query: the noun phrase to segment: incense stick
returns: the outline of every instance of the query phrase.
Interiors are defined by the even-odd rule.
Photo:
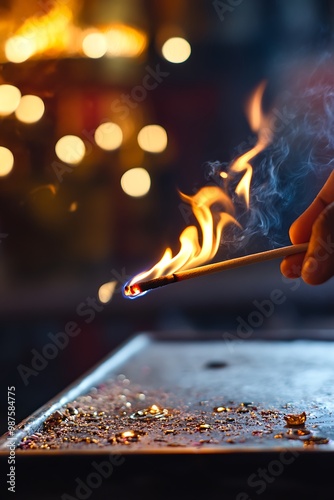
[[[283,257],[307,251],[308,243],[303,243],[274,249],[215,263],[183,271],[176,272],[172,274],[141,282],[130,285],[126,285],[124,289],[124,294],[129,297],[134,297],[139,295],[144,292],[173,283],[211,274],[222,271],[239,267]]]

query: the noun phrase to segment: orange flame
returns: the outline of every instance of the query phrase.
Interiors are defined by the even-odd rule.
[[[237,173],[244,172],[243,176],[239,182],[235,190],[236,194],[240,197],[243,197],[248,208],[249,206],[249,197],[251,180],[252,180],[253,169],[250,162],[255,156],[265,149],[265,148],[270,142],[271,138],[270,133],[268,134],[269,129],[265,126],[267,122],[267,117],[262,112],[261,106],[263,94],[266,86],[266,82],[262,82],[256,89],[251,98],[248,107],[248,117],[250,125],[253,131],[258,133],[258,139],[256,145],[249,151],[248,151],[234,161],[230,167],[230,171]]]
[[[146,279],[152,279],[165,274],[171,274],[182,269],[185,270],[200,265],[214,257],[218,250],[223,231],[227,224],[234,224],[239,225],[233,215],[234,211],[233,203],[226,193],[216,186],[209,186],[201,189],[193,196],[188,196],[181,193],[181,197],[185,202],[190,204],[193,212],[200,226],[202,235],[200,245],[198,230],[196,226],[189,226],[184,229],[179,238],[181,246],[179,252],[173,257],[172,250],[167,248],[160,261],[150,270],[138,275],[131,280],[130,285]],[[222,206],[225,211],[220,211],[217,215],[217,220],[214,219],[211,208],[214,204],[218,204]]]
[[[190,204],[201,230],[201,243],[197,226],[189,226],[184,229],[179,238],[181,246],[179,252],[173,257],[172,250],[167,248],[160,261],[149,270],[134,277],[127,285],[124,290],[124,294],[131,298],[137,297],[143,293],[140,287],[140,282],[147,281],[160,277],[199,266],[213,258],[217,253],[224,229],[229,223],[241,227],[234,215],[234,205],[229,195],[218,186],[209,186],[201,188],[194,196],[181,195],[181,199]],[[262,97],[265,89],[264,81],[258,87],[250,100],[248,111],[251,128],[258,133],[258,139],[256,145],[250,150],[235,160],[230,167],[230,171],[236,173],[244,173],[235,190],[236,194],[243,197],[248,208],[249,206],[249,193],[253,170],[250,161],[269,144],[271,138],[267,126],[267,117],[262,113],[261,106]],[[212,207],[217,204],[224,209],[213,217]],[[228,182],[229,174],[223,171],[220,176]]]

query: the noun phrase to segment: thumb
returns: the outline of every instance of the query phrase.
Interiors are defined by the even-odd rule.
[[[334,274],[334,202],[326,207],[320,214],[315,221],[312,227],[311,237],[306,255],[303,263],[301,275],[305,282],[312,285],[320,284],[331,278]]]

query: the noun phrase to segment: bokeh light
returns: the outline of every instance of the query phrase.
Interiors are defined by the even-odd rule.
[[[36,51],[36,47],[35,43],[32,38],[21,36],[15,36],[10,38],[9,38],[5,44],[5,54],[8,61],[15,63],[21,63],[29,59]]]
[[[94,136],[96,144],[101,148],[108,151],[118,149],[121,145],[123,140],[123,136],[122,129],[116,123],[110,122],[105,122],[100,125],[96,130]]]
[[[40,97],[32,95],[26,95],[21,98],[19,105],[16,110],[15,114],[18,120],[22,122],[27,124],[34,123],[40,120],[44,114],[45,108],[43,100]]]
[[[31,16],[26,17],[26,4],[30,2],[24,2],[20,0],[15,10],[17,9],[17,19],[14,25],[8,29],[12,30],[16,23],[19,23],[14,35],[8,39],[5,45],[5,54],[8,60],[15,63],[21,63],[32,57],[44,55],[53,57],[62,54],[67,49],[69,53],[73,53],[73,43],[69,35],[73,18],[73,10],[67,5],[68,1],[63,2],[57,1],[51,1],[46,9],[37,9],[37,12]],[[18,15],[22,9],[21,16]]]
[[[21,97],[21,93],[19,89],[12,85],[6,84],[2,84],[0,87],[0,116],[7,116],[14,112],[18,106],[20,102]]]
[[[64,162],[70,164],[77,164],[81,162],[84,157],[86,152],[86,148],[84,142],[79,137],[72,135],[66,135],[59,139],[55,147],[55,151],[59,159]]]
[[[0,176],[4,176],[8,175],[11,171],[13,167],[14,163],[14,157],[11,151],[7,148],[0,146]]]
[[[140,55],[145,49],[147,45],[147,37],[146,33],[134,27],[123,24],[115,24],[106,32],[107,48],[107,55],[111,57],[135,57]]]
[[[78,203],[75,201],[71,203],[69,207],[69,212],[73,212],[72,213],[77,211],[78,207]]]
[[[124,173],[121,179],[121,187],[125,193],[132,197],[140,197],[145,195],[149,192],[151,184],[150,174],[143,168],[139,167],[131,169]]]
[[[116,287],[117,281],[112,281],[110,282],[105,283],[99,288],[98,295],[99,299],[101,303],[106,303],[110,301],[114,293]]]
[[[103,34],[98,32],[93,32],[95,33],[90,33],[85,36],[82,43],[82,49],[85,55],[88,57],[95,59],[103,57],[106,53],[108,47],[106,38]]]
[[[141,129],[139,133],[137,138],[139,146],[145,151],[153,153],[159,153],[165,150],[167,146],[168,141],[167,132],[162,126],[158,125],[147,125]]]
[[[188,41],[183,38],[179,37],[174,37],[169,39],[163,44],[162,49],[162,53],[165,59],[170,62],[175,63],[181,63],[187,60],[191,53],[191,47]]]

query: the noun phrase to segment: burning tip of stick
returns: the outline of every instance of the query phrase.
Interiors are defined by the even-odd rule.
[[[138,297],[139,296],[144,294],[145,292],[141,289],[140,284],[136,283],[132,284],[128,283],[124,286],[123,293],[126,298],[128,298],[133,299]]]
[[[157,288],[165,286],[170,283],[178,281],[178,277],[174,274],[165,276],[161,276],[147,281],[143,281],[138,283],[134,283],[128,282],[125,286],[123,290],[123,295],[127,298],[134,299],[140,297],[144,295],[149,291]]]

